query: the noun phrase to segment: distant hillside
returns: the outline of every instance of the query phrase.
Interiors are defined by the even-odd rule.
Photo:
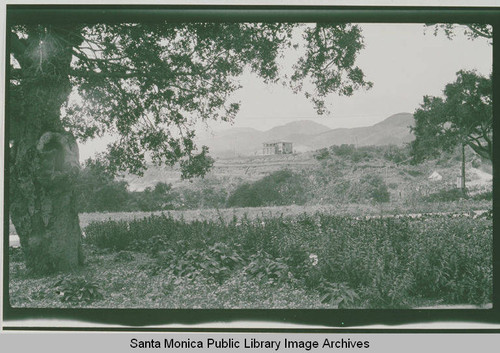
[[[299,171],[305,169],[309,170],[320,163],[314,157],[314,152],[309,152],[292,155],[244,156],[232,158],[218,158],[209,172],[206,176],[206,179],[216,180],[227,188],[229,184],[242,181],[256,181],[269,174],[276,171],[286,169],[294,171]],[[129,189],[133,191],[141,191],[148,187],[153,187],[159,182],[169,183],[176,187],[188,186],[194,182],[200,181],[199,177],[189,181],[181,180],[181,172],[177,165],[173,167],[165,166],[158,167],[150,165],[141,177],[129,174],[124,174],[124,179],[129,185]]]
[[[213,176],[222,177],[226,175],[238,175],[242,178],[251,180],[260,178],[270,172],[284,168],[310,168],[315,162],[311,151],[334,145],[353,144],[360,146],[374,145],[378,146],[391,144],[400,145],[413,139],[409,126],[414,125],[413,114],[406,113],[399,113],[391,116],[381,122],[369,127],[332,129],[312,121],[303,120],[276,127],[264,132],[249,128],[234,128],[222,131],[214,131],[212,135],[206,134],[197,140],[198,145],[209,145],[211,155],[217,159],[213,170],[209,173]],[[178,168],[156,167],[150,167],[142,177],[127,175],[125,179],[130,185],[131,190],[142,190],[146,187],[152,187],[158,182],[166,182],[175,185],[184,184],[180,180],[180,172]],[[271,140],[285,140],[293,142],[294,151],[300,154],[281,156],[261,156],[262,143]]]
[[[285,140],[297,143],[304,140],[308,140],[321,133],[331,130],[331,129],[321,124],[308,120],[302,120],[275,127],[267,131],[260,131],[249,128],[236,128],[220,131],[215,131],[209,136],[203,136],[196,142],[200,145],[205,145],[209,147],[211,155],[223,158],[231,158],[239,156],[245,156],[258,155],[262,150],[262,143],[266,141],[277,140]]]
[[[305,135],[307,136],[311,135],[315,135],[332,130],[326,126],[310,120],[302,120],[285,124],[285,125],[275,127],[265,132],[266,137],[270,139],[285,139],[289,137]]]
[[[395,144],[400,145],[412,140],[413,136],[410,132],[409,126],[415,124],[411,113],[400,113],[391,116],[383,121],[372,126],[356,128],[331,129],[319,123],[309,120],[302,120],[275,127],[264,132],[249,128],[234,128],[222,131],[215,131],[211,134],[200,137],[196,142],[200,145],[209,146],[211,155],[221,158],[232,158],[240,156],[248,156],[261,154],[263,142],[274,140],[285,140],[293,142],[295,151],[301,153],[335,145],[348,144],[354,144],[358,146]]]
[[[412,141],[414,137],[411,133],[409,127],[414,125],[413,115],[409,113],[400,113],[391,116],[381,122],[371,126],[346,129],[334,129],[317,135],[308,143],[312,148],[317,149],[333,145],[350,144],[354,144],[357,146],[364,146],[373,145],[377,146],[390,144],[399,145]]]

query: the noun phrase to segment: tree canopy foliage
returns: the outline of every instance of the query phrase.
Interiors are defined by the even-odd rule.
[[[448,23],[442,24],[429,24],[426,26],[432,26],[434,29],[434,36],[443,31],[447,38],[451,39],[456,36],[457,30],[459,26],[463,31],[464,35],[471,39],[484,38],[488,40],[490,44],[492,44],[493,34],[493,27],[488,24],[482,24],[476,23],[474,24],[460,25]]]
[[[447,84],[443,92],[445,97],[425,96],[421,105],[414,113],[415,125],[413,129],[416,138],[412,144],[412,152],[414,157],[419,160],[443,150],[450,150],[459,144],[468,145],[483,158],[491,160],[493,151],[492,146],[492,77],[485,77],[473,71],[462,71],[457,72],[455,82]]]
[[[327,93],[350,95],[357,88],[370,86],[360,69],[354,66],[356,54],[364,46],[359,26],[348,24],[231,23],[143,23],[49,24],[11,25],[9,37],[10,68],[9,73],[8,107],[10,154],[9,175],[10,217],[19,235],[28,269],[39,272],[76,268],[82,264],[81,235],[78,218],[77,178],[79,167],[77,140],[82,141],[105,135],[115,137],[91,174],[102,166],[113,175],[122,170],[140,175],[150,161],[154,164],[180,165],[183,179],[204,175],[213,163],[206,147],[194,144],[195,127],[198,122],[217,119],[229,121],[235,118],[240,106],[232,94],[241,86],[239,78],[248,68],[267,82],[283,82],[300,92],[302,80],[310,80],[317,91],[307,95],[322,113]],[[296,47],[300,58],[294,68],[295,74],[287,79],[280,68],[280,58]],[[302,31],[304,39],[295,44],[294,30]],[[112,190],[114,184],[106,183],[106,190]],[[92,190],[98,190],[95,185],[90,185]]]
[[[150,24],[129,23],[63,26],[26,25],[13,27],[11,31],[11,107],[22,105],[37,99],[23,90],[23,83],[38,79],[41,75],[70,77],[66,90],[53,108],[61,112],[59,117],[63,128],[72,132],[80,142],[109,133],[118,138],[109,146],[104,159],[112,171],[129,171],[140,174],[149,158],[154,163],[172,165],[181,160],[185,178],[205,173],[211,164],[206,160],[207,150],[196,146],[193,142],[195,121],[214,119],[232,121],[237,113],[241,103],[232,100],[231,94],[242,86],[237,78],[248,68],[268,82],[275,82],[285,77],[280,76],[279,60],[286,49],[297,48],[301,54],[288,83],[297,92],[302,89],[303,82],[309,79],[315,87],[314,92],[306,92],[306,96],[312,99],[319,112],[324,112],[324,98],[331,93],[351,95],[355,89],[371,86],[355,63],[356,55],[364,46],[359,26],[348,24],[328,24],[306,25],[279,23],[174,23]],[[11,140],[15,141],[22,132],[17,127],[23,120],[23,109],[12,108],[11,113]],[[63,51],[67,57],[63,68],[53,64]],[[303,35],[302,45],[295,40],[293,33],[298,27]]]

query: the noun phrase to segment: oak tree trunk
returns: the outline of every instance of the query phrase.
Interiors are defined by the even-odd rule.
[[[70,28],[57,29],[34,27],[28,30],[29,36],[17,48],[16,59],[21,67],[22,77],[11,85],[9,100],[10,138],[12,144],[9,159],[9,189],[10,217],[16,229],[26,261],[27,268],[33,272],[42,273],[73,269],[83,263],[81,248],[81,233],[76,205],[76,197],[74,185],[79,171],[79,155],[75,138],[63,129],[60,114],[61,105],[66,101],[71,91],[69,73],[72,56],[71,51],[75,41]]]

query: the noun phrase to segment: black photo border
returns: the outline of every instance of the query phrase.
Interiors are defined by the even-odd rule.
[[[244,332],[418,332],[500,332],[500,329],[429,329],[419,330],[398,328],[398,325],[460,322],[474,324],[500,324],[500,282],[497,278],[500,270],[500,239],[498,223],[495,219],[498,215],[499,183],[498,169],[500,153],[494,153],[493,164],[493,233],[493,307],[489,309],[410,309],[406,310],[318,309],[141,309],[86,309],[14,308],[10,306],[8,252],[9,247],[8,122],[6,117],[4,141],[4,215],[3,290],[3,330],[26,330],[123,331]],[[500,112],[500,7],[433,7],[393,6],[306,6],[192,5],[6,5],[6,46],[5,59],[9,54],[9,29],[12,25],[26,23],[59,23],[80,21],[86,23],[109,22],[151,22],[167,20],[173,22],[325,22],[376,23],[487,23],[493,25],[493,117],[493,137],[497,136],[499,125],[498,116]],[[90,327],[9,326],[9,320],[20,320],[24,319],[49,319],[76,320],[87,323]],[[251,328],[218,328],[180,327],[180,325],[200,325],[220,322],[229,324],[234,321],[255,321]],[[265,328],[268,324],[299,324],[304,328]],[[4,102],[8,101],[8,60],[5,60],[6,79],[5,86],[6,96]],[[374,329],[358,328],[367,325],[387,325],[386,329]],[[307,329],[309,325],[320,325],[328,328]],[[9,114],[8,107],[5,102],[5,116]],[[172,325],[166,328],[150,326]],[[114,327],[99,327],[99,325],[113,325]],[[494,152],[498,151],[494,138]],[[262,328],[258,328],[258,323],[263,323]]]

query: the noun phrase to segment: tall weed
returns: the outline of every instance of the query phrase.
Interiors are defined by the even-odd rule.
[[[247,276],[269,284],[283,283],[322,293],[326,283],[330,283],[331,293],[345,293],[345,305],[351,307],[350,297],[374,307],[411,307],[414,298],[444,301],[448,303],[486,303],[492,301],[492,221],[490,217],[454,216],[393,217],[366,219],[323,214],[303,215],[297,217],[275,217],[271,218],[220,220],[184,222],[165,215],[128,222],[111,222],[94,223],[86,228],[86,241],[100,248],[140,251],[157,258],[161,268],[178,276],[186,276],[197,274],[215,279],[218,283],[222,283],[236,270],[241,269]],[[327,301],[336,302],[339,296],[332,294]]]

